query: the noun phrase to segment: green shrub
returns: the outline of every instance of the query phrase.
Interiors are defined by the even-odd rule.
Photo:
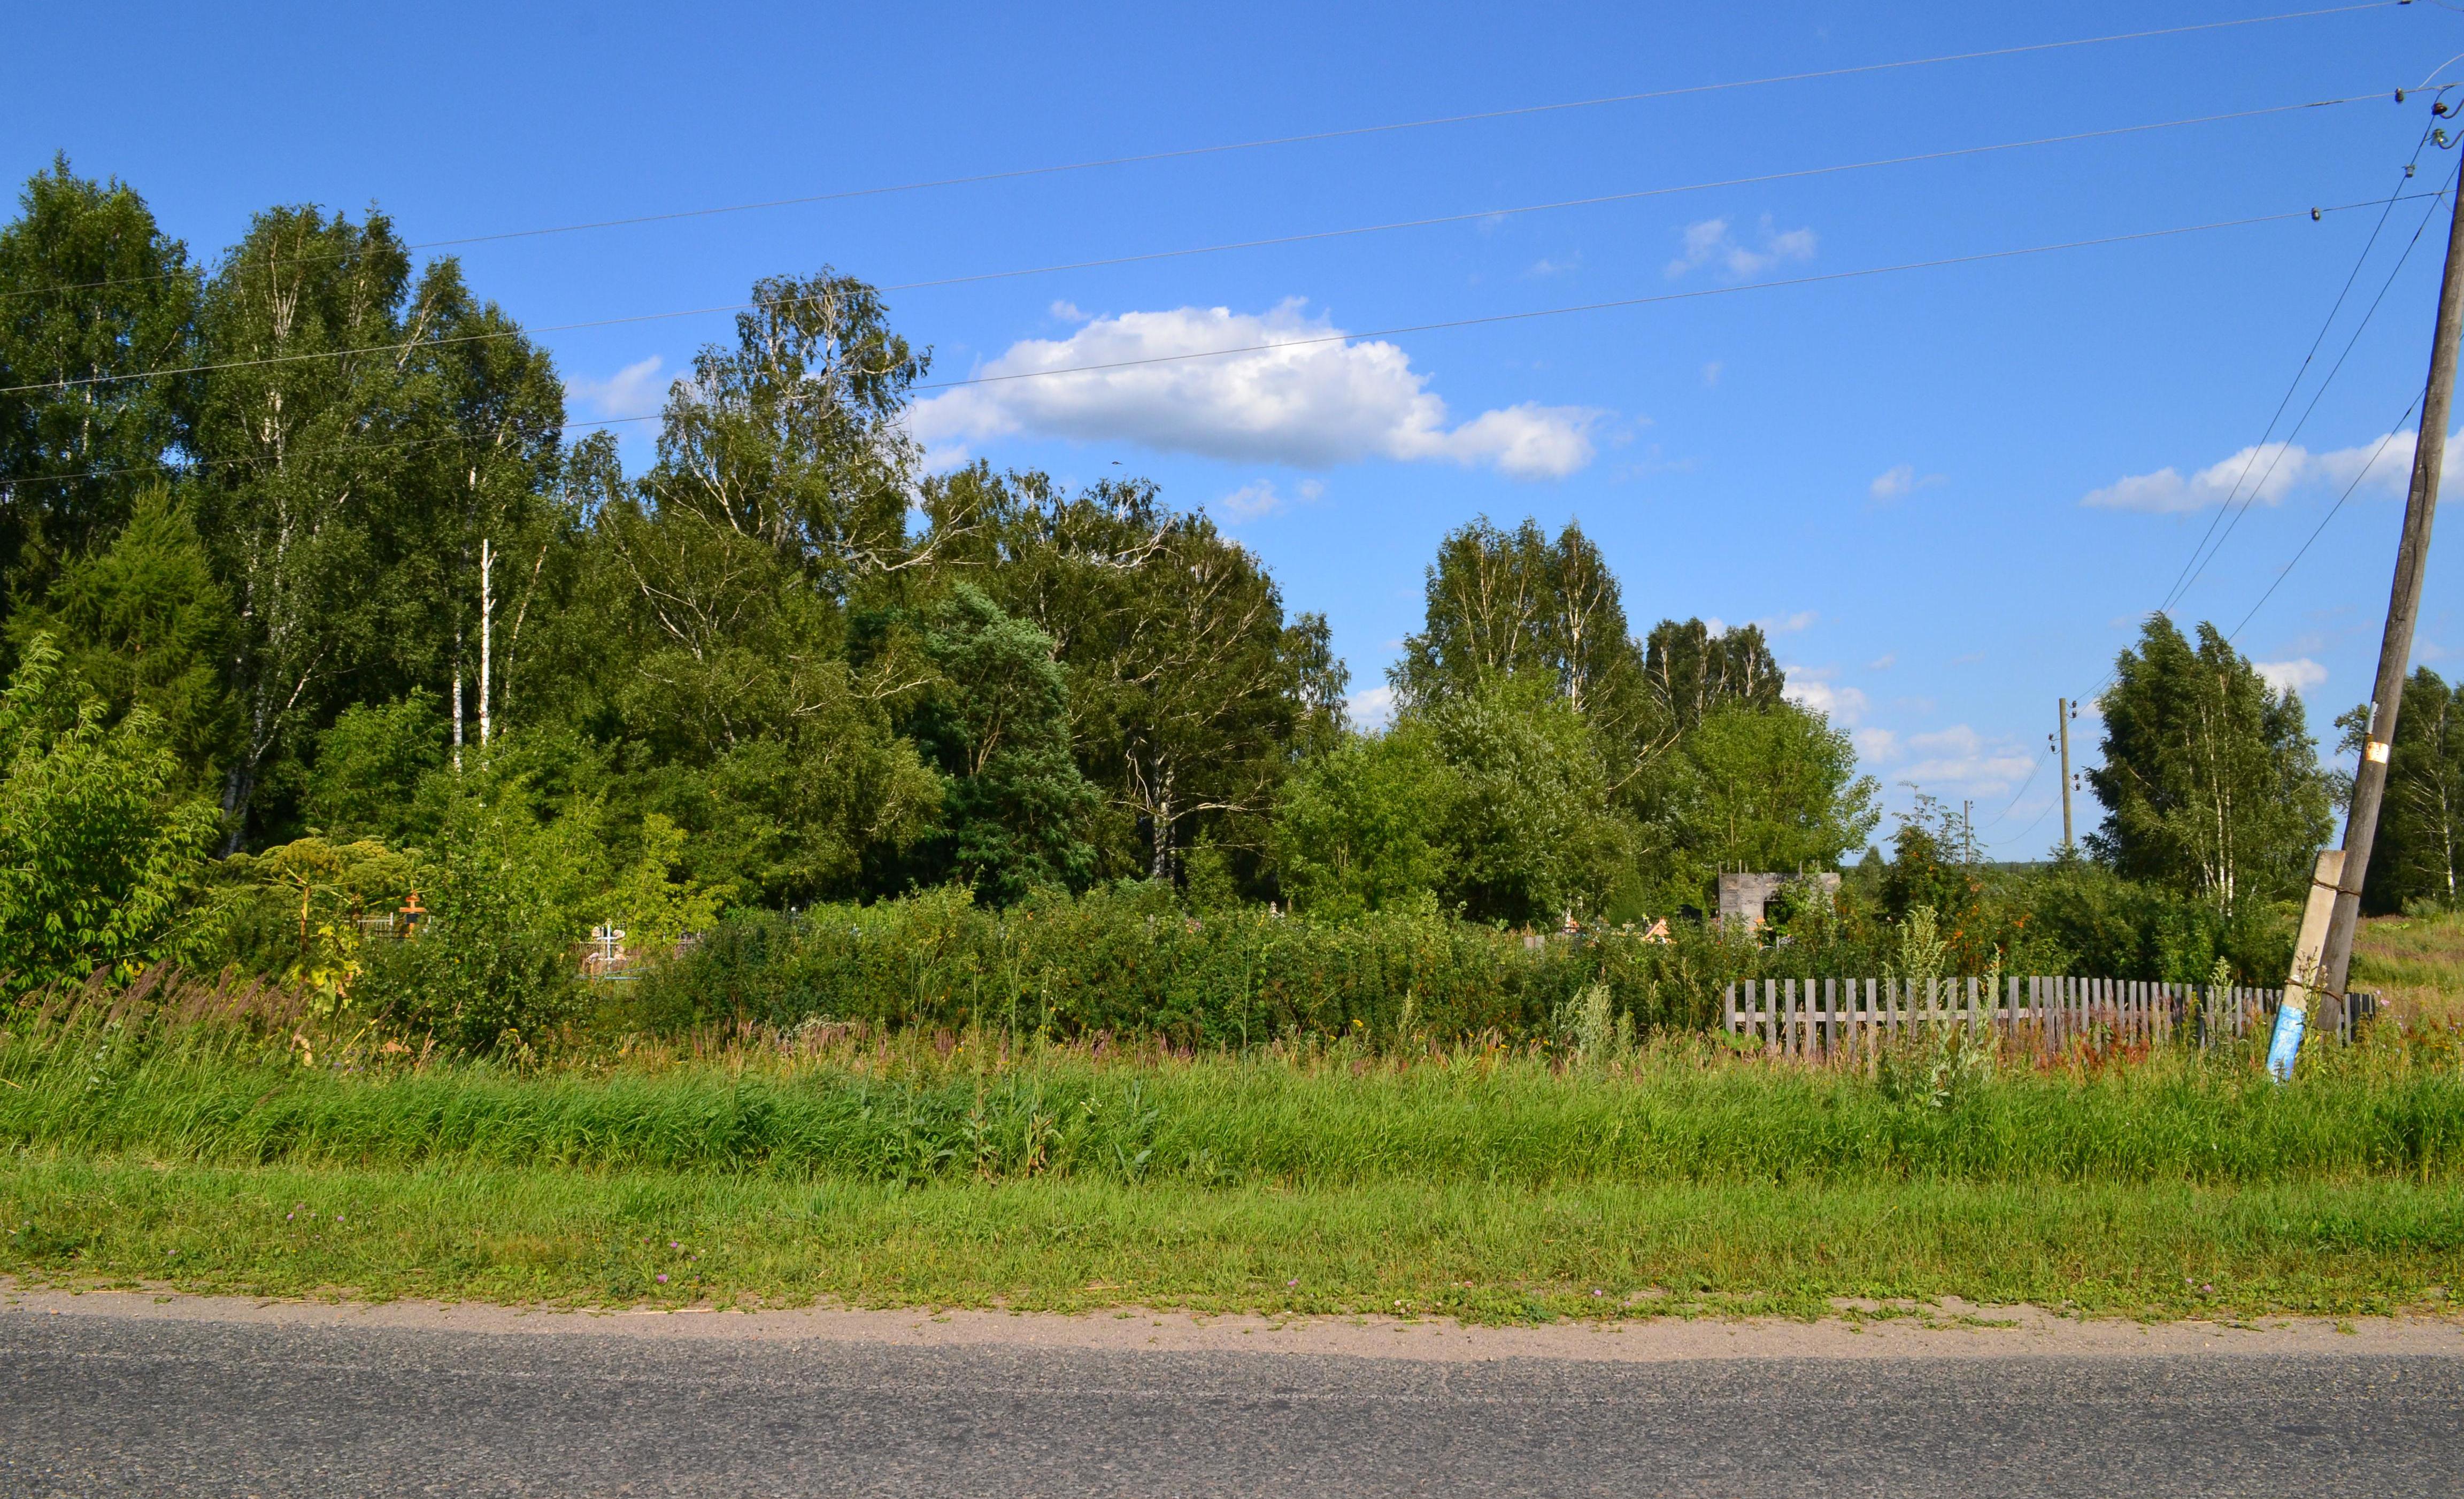
[[[575,885],[571,853],[556,827],[541,828],[514,796],[486,800],[474,795],[453,799],[434,849],[419,867],[429,915],[409,938],[377,945],[353,996],[388,1022],[459,1051],[524,1052],[580,1015],[585,995],[573,952],[574,921],[566,898]]]
[[[1721,987],[1736,978],[1869,970],[1860,952],[1845,945],[1760,946],[1683,924],[1663,944],[1630,929],[1540,938],[1428,910],[1371,912],[1339,924],[1245,907],[1191,914],[1165,889],[1141,882],[1102,888],[1078,898],[1048,891],[1001,912],[976,907],[961,889],[863,906],[824,904],[797,914],[744,911],[729,915],[692,951],[649,973],[633,1003],[634,1019],[654,1030],[716,1019],[749,1019],[784,1027],[816,1018],[1060,1036],[1157,1034],[1178,1045],[1243,1047],[1287,1035],[1350,1035],[1386,1047],[1404,1034],[1443,1041],[1492,1033],[1510,1040],[1554,1036],[1588,987],[1602,986],[1609,1008],[1595,1023],[1651,1032],[1713,1025]]]
[[[0,995],[16,995],[51,983],[84,980],[99,967],[115,967],[123,977],[168,947],[218,827],[211,804],[173,794],[180,770],[153,712],[140,706],[107,727],[103,703],[82,692],[62,671],[60,655],[47,635],[37,634],[25,646],[22,662],[0,698]]]

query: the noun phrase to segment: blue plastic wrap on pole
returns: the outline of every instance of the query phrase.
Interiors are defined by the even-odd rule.
[[[2289,1081],[2293,1075],[2303,1033],[2306,1016],[2304,1010],[2290,1003],[2280,1005],[2277,1014],[2267,1062],[2269,1072],[2277,1083]]]

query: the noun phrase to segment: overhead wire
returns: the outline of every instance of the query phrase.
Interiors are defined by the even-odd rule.
[[[1327,333],[1137,358],[968,376],[915,383],[913,390],[929,392],[1305,348],[1327,344],[1502,324],[1713,298],[2032,257],[2064,251],[2148,242],[2208,232],[2309,219],[2381,206],[2376,198],[2365,201],[1903,262],[1575,304],[1358,330],[1331,330]],[[567,422],[564,428],[604,427],[660,419],[655,413],[639,416]],[[105,474],[78,470],[9,481],[13,484],[53,482]]]
[[[2233,489],[2211,517],[2209,525],[2157,608],[2160,613],[2169,609],[2187,590],[2192,580],[2192,569],[2200,560],[2223,517],[2226,510],[2231,507],[2251,468],[2273,438],[2276,429],[2295,397],[2355,286],[2393,211],[2404,182],[2411,179],[2422,148],[2431,139],[2431,126],[2426,124],[2401,177],[2370,232],[2316,335],[2256,444],[2250,450],[2251,456],[2236,478]],[[2434,201],[2430,211],[2434,212]]]
[[[2399,7],[2409,0],[2365,0],[2352,4],[2184,25],[1714,82],[1179,148],[716,206],[438,239],[405,245],[407,250],[444,249],[900,194],[1446,126],[2005,57],[2124,42],[2157,39]],[[10,296],[106,288],[166,279],[178,272],[1,291]]]
[[[216,361],[89,376],[0,387],[0,396],[76,389],[143,380],[213,373],[375,355],[404,355],[423,349],[443,348],[473,342],[499,341],[549,334],[571,332],[752,310],[793,303],[797,298],[776,298],[631,315],[522,328],[499,328],[478,333],[268,356],[248,359]],[[1057,266],[887,285],[875,290],[891,293],[983,280],[1124,263],[1137,259],[1209,252],[1217,249],[1230,249],[1288,241],[1258,241],[1221,247],[1212,247]],[[2316,218],[2330,213],[2381,206],[2378,199],[2364,202],[2151,232],[2156,235],[2193,232],[2211,228],[2227,228],[2299,217],[2305,212]],[[2043,249],[2065,248],[2113,242],[2107,238],[2021,250],[1991,252],[1987,258],[2002,255],[2035,253]],[[1953,153],[1933,153],[1924,158],[1890,159],[1869,163],[1853,163],[1826,170],[1848,170],[1869,165],[1894,164],[1903,160],[1924,160]],[[1497,210],[1485,210],[1439,220],[1416,221],[1412,224],[1452,222],[1487,217]],[[1676,299],[1717,292],[1738,290],[1734,287],[1640,299],[1646,301]],[[1481,320],[1499,321],[1551,315],[1545,312],[1503,315]],[[1380,226],[1354,230],[1320,231],[1318,238],[1342,233],[1375,232]],[[1411,327],[1397,331],[1414,332],[1463,324],[1450,322]],[[1640,190],[1635,196],[1689,190],[1693,187]],[[1612,306],[1639,305],[1634,298],[1611,303],[1585,305]],[[1835,274],[1855,275],[1881,273],[1877,269]],[[1964,151],[2012,148],[2008,146],[1960,148]],[[1360,334],[1348,337],[1379,337],[1383,334]],[[1803,175],[1826,169],[1803,169]],[[1606,200],[1589,198],[1586,203]],[[2013,142],[2013,146],[2035,142]],[[1771,284],[1797,284],[1793,281]],[[2128,235],[2118,238],[2145,237]],[[2066,137],[2048,140],[2077,139]]]
[[[2379,443],[2366,461],[2291,557],[2277,572],[2271,583],[2227,637],[2229,642],[2235,640],[2277,591],[2375,467],[2387,447],[2412,419],[2421,398],[2416,396],[2396,424]]]
[[[2303,413],[2271,455],[2267,468],[2256,485],[2252,486],[2248,494],[2241,498],[2239,508],[2226,523],[2204,557],[2196,559],[2196,565],[2158,610],[2163,612],[2181,600],[2217,554],[2266,489],[2266,485],[2281,463],[2284,454],[2299,436],[2362,337],[2436,214],[2438,202],[2457,186],[2458,175],[2451,174],[2448,184],[2432,196],[2412,236],[2390,269],[2378,293],[2356,325],[2342,353],[2312,394]],[[2230,494],[2218,512],[2219,517],[2234,503]],[[2255,449],[2252,458],[2255,464],[2257,454]],[[2211,519],[2211,532],[2215,529]]]

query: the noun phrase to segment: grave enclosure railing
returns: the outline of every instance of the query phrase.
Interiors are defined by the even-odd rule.
[[[1999,987],[1975,977],[1918,981],[1884,979],[1773,979],[1743,981],[1727,986],[1722,1023],[1727,1032],[1761,1042],[1768,1054],[1816,1060],[1860,1054],[1932,1028],[1958,1025],[1996,1032],[2017,1046],[2053,1055],[2082,1040],[2095,1045],[2158,1044],[2182,1037],[2205,1047],[2268,1031],[2282,1001],[2283,989],[2066,977],[2009,977]],[[2350,1042],[2361,1020],[2376,1010],[2377,995],[2353,992],[2331,1013],[2313,1014],[2312,1027],[2321,1031],[2329,1018],[2338,1041]]]

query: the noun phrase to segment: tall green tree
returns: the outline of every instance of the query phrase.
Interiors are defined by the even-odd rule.
[[[1623,748],[1639,751],[1661,737],[1642,686],[1642,657],[1629,632],[1618,584],[1595,545],[1571,521],[1552,542],[1531,518],[1507,532],[1484,517],[1446,535],[1427,575],[1424,629],[1407,639],[1391,681],[1400,701],[1414,704],[1474,691],[1493,677],[1521,674],[1549,680],[1572,708]]]
[[[189,442],[194,419],[193,377],[125,378],[138,373],[189,364],[199,281],[181,243],[164,234],[141,196],[121,183],[78,178],[63,155],[21,189],[19,217],[0,229],[0,611],[35,597],[67,560],[108,540],[128,515],[134,496],[160,480]]]
[[[751,310],[737,314],[735,344],[707,346],[694,359],[693,378],[674,385],[663,419],[656,464],[645,481],[653,503],[662,511],[689,510],[714,526],[762,541],[796,560],[827,596],[846,603],[862,579],[913,564],[906,516],[915,497],[915,446],[904,430],[903,414],[913,387],[931,360],[890,328],[886,307],[873,288],[825,268],[810,277],[767,277],[754,284]]]
[[[473,709],[477,543],[497,532],[527,537],[555,476],[561,396],[545,360],[496,309],[471,297],[451,261],[437,262],[417,277],[392,224],[373,211],[363,224],[304,207],[267,210],[218,266],[200,311],[201,342],[209,358],[195,446],[210,464],[196,486],[200,528],[233,603],[237,628],[228,676],[239,704],[240,734],[223,794],[231,847],[291,816],[304,756],[315,733],[355,701],[385,701],[421,687],[443,696],[457,719]],[[258,805],[269,783],[283,792],[273,808]]]
[[[2426,900],[2452,906],[2464,900],[2464,683],[2452,689],[2432,669],[2417,666],[2407,685],[2390,750],[2387,789],[2363,893],[2364,909],[2375,915],[2399,910],[2409,901]],[[2368,709],[2365,704],[2338,718],[2343,752],[2358,755],[2366,736]]]
[[[159,484],[138,494],[128,524],[101,551],[71,560],[41,605],[22,608],[7,621],[10,640],[19,648],[37,632],[51,637],[70,675],[99,697],[114,723],[139,708],[152,714],[181,766],[183,782],[191,789],[216,789],[235,745],[238,718],[222,673],[230,658],[233,622],[228,596],[213,575],[209,555],[185,505]]]
[[[1786,702],[1758,705],[1731,702],[1717,706],[1678,746],[1655,779],[1650,822],[1675,890],[1700,893],[1719,871],[1832,871],[1850,850],[1861,848],[1881,819],[1876,780],[1858,774],[1855,751],[1847,736],[1818,714]]]
[[[1587,915],[1599,911],[1610,884],[1634,858],[1632,825],[1611,806],[1609,774],[1598,737],[1546,677],[1493,677],[1475,691],[1412,708],[1397,726],[1398,734],[1428,736],[1430,753],[1446,768],[1455,795],[1438,809],[1437,840],[1443,853],[1442,897],[1476,919],[1549,924],[1567,914]]]
[[[2101,762],[2087,776],[2106,813],[2089,846],[2124,875],[2201,898],[2224,914],[2291,896],[2304,888],[2313,856],[2330,833],[2328,787],[2297,694],[2274,691],[2211,623],[2201,623],[2195,647],[2165,616],[2149,618],[2135,647],[2119,654],[2113,685],[2100,702],[2105,725]]]
[[[1727,704],[1767,708],[1781,702],[1786,682],[1758,625],[1735,626],[1715,635],[1700,618],[1683,620],[1664,619],[1653,628],[1646,642],[1645,680],[1673,735],[1689,731]]]
[[[1069,677],[1073,740],[1082,772],[1106,797],[1095,838],[1098,877],[1178,880],[1181,854],[1203,838],[1259,867],[1276,790],[1307,747],[1327,744],[1341,725],[1343,676],[1321,616],[1286,617],[1278,586],[1257,559],[1199,514],[1171,511],[1149,484],[1106,484],[1064,499],[1040,476],[997,477],[981,467],[938,480],[926,491],[935,569],[975,581],[1007,610],[1049,636]]]
[[[1094,851],[1086,835],[1101,797],[1079,771],[1071,742],[1067,681],[1049,636],[1006,612],[971,583],[960,581],[926,614],[920,650],[937,675],[904,726],[923,755],[947,777],[937,855],[950,871],[996,903],[1011,903],[1041,884],[1084,888],[1093,874]]]

